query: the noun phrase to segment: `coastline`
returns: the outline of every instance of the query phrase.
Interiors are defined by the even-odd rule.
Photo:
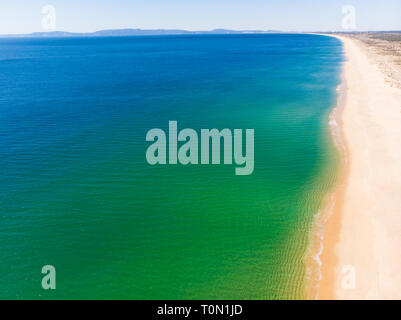
[[[309,272],[309,277],[306,292],[307,298],[313,300],[320,299],[321,296],[332,297],[333,295],[332,283],[334,283],[334,275],[331,267],[337,263],[336,256],[327,248],[333,248],[338,240],[339,229],[341,220],[341,211],[344,194],[344,189],[349,169],[348,148],[346,141],[343,135],[343,127],[342,114],[345,107],[347,88],[345,74],[345,60],[341,65],[341,80],[336,89],[337,94],[336,103],[330,113],[328,121],[330,138],[336,150],[338,159],[337,160],[336,175],[334,184],[323,200],[320,211],[316,214],[307,257],[307,264]],[[318,35],[326,36],[323,33]]]
[[[343,147],[340,151],[341,156],[340,175],[336,186],[331,194],[333,207],[319,218],[323,223],[323,240],[320,258],[321,262],[320,274],[321,276],[317,295],[308,297],[320,299],[380,299],[401,298],[399,291],[401,280],[398,270],[401,265],[401,257],[398,249],[401,244],[400,233],[401,217],[396,215],[401,212],[401,203],[399,195],[401,180],[400,152],[397,147],[397,141],[401,141],[400,112],[401,90],[389,86],[386,82],[384,76],[377,68],[357,41],[343,36],[331,35],[342,41],[346,60],[343,65],[343,84],[345,93],[339,92],[339,102],[341,94],[345,94],[344,109],[339,111],[337,106],[333,111],[339,125]]]

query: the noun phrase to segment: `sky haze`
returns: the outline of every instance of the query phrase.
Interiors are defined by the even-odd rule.
[[[56,17],[55,29],[70,32],[91,32],[103,29],[134,28],[151,29],[161,28],[168,29],[207,30],[218,28],[225,28],[239,30],[256,30],[309,31],[344,31],[343,24],[344,19],[343,8],[352,5],[355,9],[355,30],[359,31],[376,30],[401,30],[401,0],[356,0],[352,1],[330,0],[321,1],[311,0],[249,0],[245,1],[233,0],[130,0],[115,0],[111,1],[101,0],[51,0],[47,2],[39,0],[17,0],[15,1],[1,1],[0,6],[0,34],[15,34],[45,31],[42,23],[44,16],[41,9],[48,4],[55,8]]]

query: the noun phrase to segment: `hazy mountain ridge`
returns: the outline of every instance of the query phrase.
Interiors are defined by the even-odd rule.
[[[259,33],[280,33],[280,31],[270,30],[265,31],[261,30],[243,30],[241,31],[225,29],[216,29],[208,31],[192,31],[176,29],[108,29],[89,33],[76,33],[60,31],[46,32],[36,32],[28,34],[16,34],[0,35],[0,37],[69,37],[87,37],[110,36],[129,36],[152,35],[180,35],[203,34],[236,34]]]

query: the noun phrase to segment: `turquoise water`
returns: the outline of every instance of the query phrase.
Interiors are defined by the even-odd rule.
[[[333,38],[309,35],[199,35],[104,38],[0,39],[0,275],[0,298],[189,299],[280,299],[305,297],[307,274],[305,259],[313,218],[335,178],[335,157],[328,130],[328,114],[335,103],[342,55],[341,43]],[[162,128],[167,132],[169,120],[177,120],[179,128],[255,129],[255,170],[251,176],[235,176],[235,165],[182,166],[151,166],[146,163],[146,132],[153,128]],[[56,267],[57,290],[45,291],[41,288],[42,266],[50,264]]]

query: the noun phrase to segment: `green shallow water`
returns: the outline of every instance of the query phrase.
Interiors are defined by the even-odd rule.
[[[323,198],[335,180],[336,156],[328,128],[328,115],[335,102],[342,55],[341,42],[332,38],[308,35],[230,35],[222,36],[137,37],[85,39],[0,39],[0,171],[0,218],[0,298],[87,299],[275,299],[304,298],[308,275],[305,260],[314,216],[319,210]],[[146,163],[146,132],[153,128],[162,128],[167,132],[169,120],[177,120],[179,129],[192,128],[200,132],[201,128],[251,128],[255,130],[255,170],[251,176],[235,176],[235,166],[226,165],[192,166],[151,166]],[[57,269],[57,290],[45,292],[41,287],[41,268],[49,263]]]

